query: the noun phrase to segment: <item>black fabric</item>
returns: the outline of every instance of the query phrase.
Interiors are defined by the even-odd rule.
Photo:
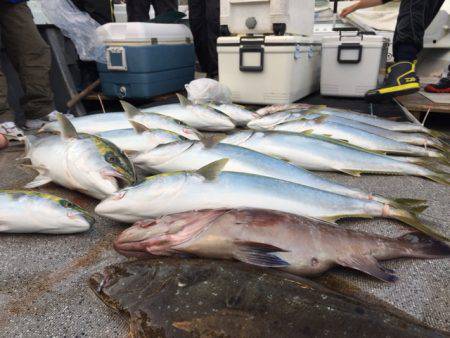
[[[150,6],[153,5],[155,12],[155,17],[170,11],[178,11],[178,0],[127,0],[126,6],[127,10],[128,22],[146,22],[150,21],[149,10],[150,12]]]
[[[217,38],[219,37],[220,23],[220,0],[189,0],[189,19],[190,25],[194,38],[196,52],[202,71],[207,73],[212,76],[217,74],[218,67],[217,44]]]
[[[95,20],[102,25],[111,22],[115,21],[114,17],[113,4],[111,0],[72,0],[73,3],[81,10],[86,12]]]
[[[402,0],[401,3],[394,36],[393,49],[395,61],[410,61],[416,59],[418,53],[423,47],[423,39],[425,31],[437,14],[444,1],[445,0]]]

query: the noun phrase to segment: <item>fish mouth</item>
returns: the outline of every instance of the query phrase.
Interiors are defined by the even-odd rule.
[[[127,176],[129,175],[125,175],[117,171],[108,169],[105,169],[101,171],[101,175],[103,178],[112,182],[120,189],[126,188],[127,187],[134,183],[135,182],[128,177]]]
[[[146,251],[146,244],[145,242],[155,236],[154,231],[149,231],[148,227],[155,223],[152,221],[147,221],[139,222],[135,225],[127,229],[120,234],[119,234],[113,244],[114,249],[119,253],[127,257],[137,257],[142,258],[155,257]]]

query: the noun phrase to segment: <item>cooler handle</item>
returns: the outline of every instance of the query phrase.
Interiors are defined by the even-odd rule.
[[[344,43],[338,46],[338,50],[337,59],[338,63],[347,64],[356,64],[360,62],[362,58],[362,45],[358,43]],[[358,51],[358,55],[357,59],[342,59],[342,51],[345,50],[354,50]]]
[[[262,72],[264,69],[264,48],[260,46],[252,45],[248,46],[241,46],[239,50],[239,65],[240,71],[245,72]],[[260,65],[258,66],[245,66],[243,62],[244,62],[244,54],[247,53],[254,53],[256,52],[260,54]]]

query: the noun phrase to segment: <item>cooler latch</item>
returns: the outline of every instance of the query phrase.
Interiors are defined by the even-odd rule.
[[[240,71],[245,72],[262,72],[264,69],[264,46],[263,48],[264,41],[264,37],[258,38],[247,38],[243,37],[240,42],[239,55],[239,67]]]
[[[126,71],[128,70],[127,66],[126,51],[124,47],[108,47],[106,51],[106,56],[107,66],[108,70],[115,71]]]
[[[360,62],[362,58],[362,45],[359,43],[343,43],[338,46],[337,62],[339,63],[346,64],[356,64]]]

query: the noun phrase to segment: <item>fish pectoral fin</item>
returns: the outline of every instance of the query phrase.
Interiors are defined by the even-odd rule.
[[[372,256],[357,256],[352,255],[347,257],[343,259],[338,259],[336,264],[346,267],[358,270],[386,282],[395,282],[398,278],[393,272],[393,271],[386,268],[382,267],[376,259]]]
[[[338,169],[337,169],[338,171],[346,174],[349,175],[356,177],[360,177],[362,172],[354,170]]]
[[[254,242],[246,241],[235,241],[234,243],[237,249],[233,254],[234,258],[245,263],[257,266],[264,267],[285,267],[290,264],[273,253],[280,252],[287,252],[286,250],[273,246],[269,244]]]
[[[211,181],[215,180],[222,171],[228,162],[230,160],[225,158],[225,159],[218,160],[211,163],[203,167],[196,171],[199,175],[203,176],[207,181]]]
[[[34,180],[25,185],[24,188],[29,189],[40,187],[49,183],[53,180],[52,179],[44,175],[41,174],[34,178]]]

